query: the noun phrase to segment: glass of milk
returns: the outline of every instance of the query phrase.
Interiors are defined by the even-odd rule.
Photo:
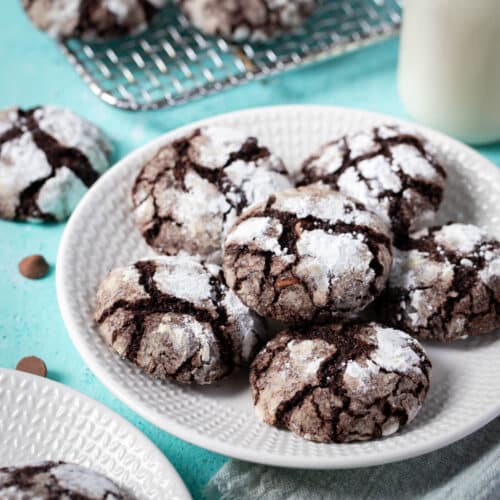
[[[419,121],[471,143],[485,143],[500,140],[500,0],[404,0],[404,9],[398,72],[399,92],[406,110]]]

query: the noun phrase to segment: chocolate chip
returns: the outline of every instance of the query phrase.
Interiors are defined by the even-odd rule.
[[[47,373],[47,369],[44,361],[37,357],[33,356],[23,357],[16,365],[16,370],[25,372],[44,377],[46,377]]]
[[[45,259],[42,255],[31,255],[21,260],[18,265],[19,272],[25,277],[31,279],[38,279],[42,278],[47,275],[49,269],[49,265]]]

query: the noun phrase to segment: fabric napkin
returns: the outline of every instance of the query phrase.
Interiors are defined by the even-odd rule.
[[[325,499],[360,500],[370,499],[383,500],[500,500],[500,417],[481,430],[450,446],[432,453],[402,462],[361,469],[326,471],[307,471],[261,466],[234,460],[229,461],[211,480],[205,490],[206,499],[237,500],[255,499],[272,500],[321,500]]]

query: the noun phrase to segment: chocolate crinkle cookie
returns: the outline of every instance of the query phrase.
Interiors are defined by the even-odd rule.
[[[489,235],[482,229],[468,224],[450,223],[444,226],[426,229],[411,235],[403,247],[395,250],[394,264],[387,289],[377,304],[380,316],[385,322],[422,339],[431,339],[445,342],[472,335],[477,335],[488,332],[500,327],[500,241]]]
[[[63,39],[73,37],[89,40],[111,38],[137,33],[145,29],[154,15],[166,4],[166,0],[23,0],[24,9],[35,26],[56,38]]]
[[[346,316],[364,309],[384,288],[390,270],[392,259],[390,231],[378,216],[365,209],[363,205],[335,191],[320,186],[310,186],[271,195],[265,202],[257,204],[245,210],[227,235],[224,252],[224,271],[227,282],[244,303],[261,315],[282,321],[294,323],[308,321],[324,322],[334,317]]]
[[[108,167],[111,146],[106,138],[96,126],[68,110],[51,106],[43,106],[27,110],[13,109],[0,112],[0,218],[22,220],[62,221],[68,217],[87,190]]]
[[[284,330],[268,343],[255,359],[251,367],[250,379],[256,414],[265,423],[289,430],[306,439],[321,442],[345,442],[367,440],[392,434],[413,420],[422,406],[429,387],[431,372],[431,364],[423,349],[417,341],[405,333],[373,323],[363,324],[339,324],[324,326],[308,326],[298,329]]]
[[[132,194],[135,216],[141,232],[147,243],[160,253],[171,255],[183,254],[198,255],[208,261],[220,263],[222,256],[222,240],[227,229],[247,205],[266,198],[270,193],[291,187],[285,168],[281,160],[266,148],[259,145],[257,140],[238,130],[220,127],[204,127],[165,146],[143,168],[136,179]]]
[[[61,462],[52,462],[48,461],[22,466],[0,468],[0,499],[5,500],[26,500],[30,499],[43,500],[69,499],[88,500],[133,500],[130,496],[124,492],[113,482],[105,476],[101,474],[82,466]]]
[[[254,41],[264,41],[283,32],[295,29],[302,25],[308,16],[312,14],[319,0],[204,0],[179,0],[181,9],[194,26],[209,35],[217,35],[238,42],[247,40]]]
[[[226,376],[236,367],[249,362],[259,347],[263,332],[261,320],[244,306],[236,296],[224,283],[221,268],[212,264],[203,264],[194,258],[177,256],[138,261],[131,266],[114,269],[100,285],[97,295],[95,318],[99,325],[101,335],[108,344],[123,357],[139,366],[147,373],[159,378],[166,378],[185,383],[209,384]]]
[[[425,138],[414,132],[398,126],[380,126],[372,129],[341,137],[322,146],[319,151],[304,162],[298,185],[304,185],[319,182],[359,200],[382,217],[385,222],[391,225],[396,240],[407,235],[410,229],[418,229],[431,222],[442,200],[446,177],[445,171],[438,159],[435,149]]]

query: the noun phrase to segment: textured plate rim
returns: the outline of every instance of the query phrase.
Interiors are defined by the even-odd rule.
[[[192,129],[211,124],[220,120],[235,117],[251,116],[257,113],[265,114],[284,113],[309,110],[326,111],[333,113],[362,115],[378,121],[410,126],[430,136],[452,145],[454,149],[460,149],[476,159],[481,164],[481,168],[490,170],[500,183],[500,170],[494,164],[467,145],[442,133],[416,123],[387,115],[359,109],[334,106],[316,105],[280,105],[251,108],[220,114],[188,124],[165,133],[127,155],[106,172],[91,188],[81,201],[67,223],[59,247],[56,266],[56,284],[58,301],[64,323],[75,346],[87,365],[108,390],[143,418],[165,431],[185,441],[211,451],[233,458],[266,465],[292,468],[315,469],[338,469],[359,468],[385,464],[410,459],[445,447],[467,436],[484,426],[500,414],[500,401],[477,418],[458,428],[444,434],[438,439],[418,445],[413,445],[410,451],[398,449],[385,451],[383,455],[362,458],[358,456],[308,457],[285,457],[269,453],[245,449],[235,445],[227,444],[177,423],[166,415],[160,415],[138,400],[123,386],[109,379],[106,368],[99,363],[78,332],[79,328],[74,319],[67,298],[65,263],[71,257],[69,249],[73,225],[90,204],[90,193],[98,189],[101,184],[118,175],[120,169],[142,157],[152,155],[164,144]]]
[[[150,439],[145,436],[142,432],[120,415],[101,403],[70,387],[58,382],[21,371],[5,368],[0,368],[0,374],[4,374],[8,377],[15,378],[22,380],[32,380],[43,385],[53,386],[63,393],[80,400],[96,410],[100,414],[116,422],[126,433],[131,435],[139,444],[150,452],[153,458],[164,470],[168,471],[168,475],[171,479],[173,488],[180,499],[192,500],[192,498],[184,482],[178,472],[167,458]]]

